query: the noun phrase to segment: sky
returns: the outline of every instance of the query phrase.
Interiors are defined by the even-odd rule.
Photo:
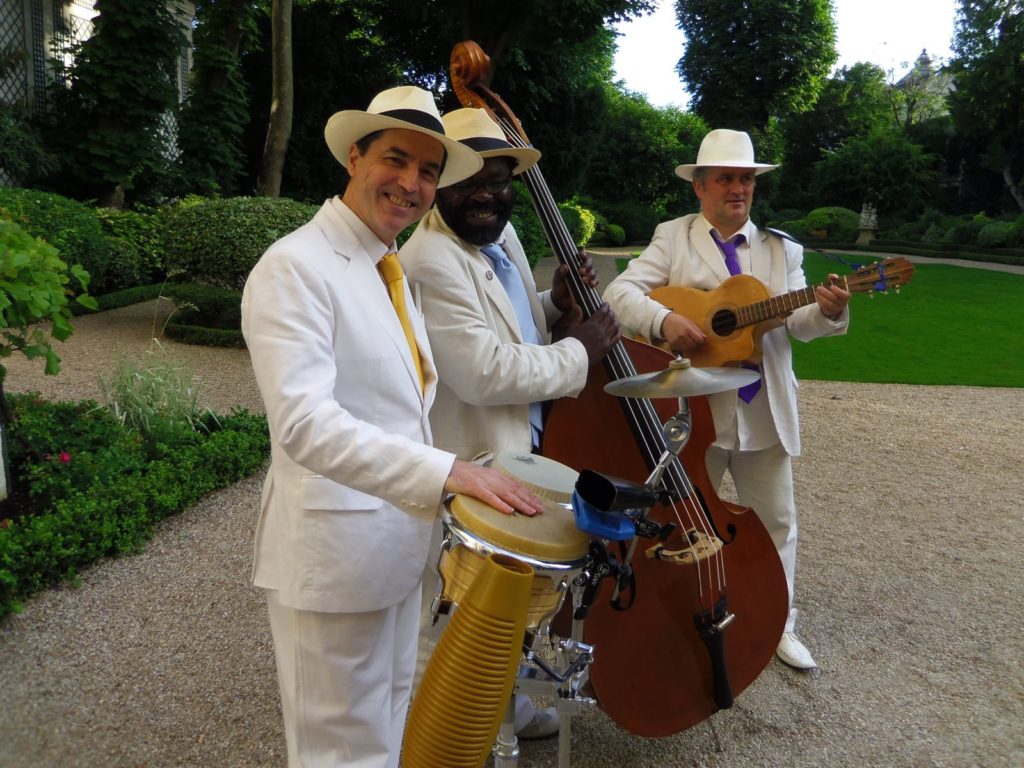
[[[932,60],[947,60],[951,55],[950,46],[953,34],[956,0],[834,0],[837,35],[838,67],[849,66],[859,61],[869,61],[894,72],[897,81],[925,48]],[[659,0],[656,13],[616,27],[626,35],[618,38],[619,49],[615,59],[616,77],[624,81],[628,89],[645,93],[653,105],[661,107],[672,105],[687,108],[688,97],[674,69],[683,52],[684,38],[676,23],[673,0]]]

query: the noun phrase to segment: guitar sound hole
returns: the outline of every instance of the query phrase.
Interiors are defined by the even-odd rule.
[[[716,311],[711,321],[711,328],[716,335],[721,336],[728,336],[736,330],[737,326],[737,319],[736,315],[733,311],[724,309]]]

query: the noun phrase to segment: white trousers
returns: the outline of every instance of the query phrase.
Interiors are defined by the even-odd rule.
[[[416,661],[416,649],[421,597],[418,588],[400,603],[383,610],[360,613],[329,613],[299,610],[281,604],[275,590],[266,591],[280,689],[290,768],[397,768]]]
[[[790,609],[785,628],[788,633],[794,630],[797,612],[794,606],[794,595],[797,543],[797,522],[792,475],[791,458],[780,443],[770,448],[758,451],[729,451],[713,446],[707,451],[707,465],[710,479],[716,488],[720,487],[725,471],[728,470],[735,486],[739,504],[753,508],[771,536],[783,565],[788,588]]]

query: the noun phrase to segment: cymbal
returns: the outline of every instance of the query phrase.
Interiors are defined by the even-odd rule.
[[[760,372],[738,367],[693,368],[688,359],[677,357],[669,363],[669,367],[664,370],[620,379],[605,385],[604,390],[613,396],[640,398],[662,398],[699,396],[734,390],[757,381],[760,376]]]

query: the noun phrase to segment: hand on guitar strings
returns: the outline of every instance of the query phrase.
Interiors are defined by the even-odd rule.
[[[511,476],[497,470],[462,460],[456,458],[443,488],[447,492],[461,494],[476,498],[502,513],[510,515],[518,513],[528,516],[533,516],[543,512],[544,502]]]
[[[849,302],[851,293],[843,288],[838,284],[839,276],[831,273],[828,277],[829,284],[815,286],[815,298],[820,309],[825,316],[833,321],[838,319]]]
[[[667,342],[671,349],[684,353],[694,349],[706,341],[706,336],[699,326],[687,317],[675,312],[670,312],[662,322],[661,331],[661,337]]]

